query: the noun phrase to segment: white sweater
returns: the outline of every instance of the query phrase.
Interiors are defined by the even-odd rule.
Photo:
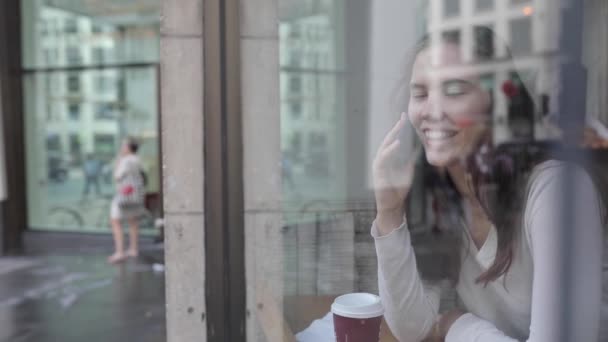
[[[563,198],[561,177],[567,165],[556,161],[548,161],[537,167],[531,180],[520,235],[516,242],[513,261],[508,273],[485,286],[475,283],[475,279],[492,264],[497,250],[497,233],[493,227],[479,251],[467,233],[463,247],[463,259],[456,291],[467,313],[453,323],[446,338],[446,342],[493,342],[514,341],[547,342],[559,340],[559,321],[562,313],[559,292],[562,273],[560,258],[563,245],[558,223],[562,219],[559,200]],[[437,319],[440,295],[438,287],[427,288],[423,285],[418,272],[409,232],[404,221],[403,226],[380,238],[374,223],[372,229],[378,258],[379,290],[385,309],[385,318],[395,336],[401,341],[420,341],[426,336]],[[600,333],[600,314],[602,298],[602,243],[603,239],[600,201],[591,178],[581,168],[575,168],[572,214],[575,223],[569,243],[574,283],[571,294],[576,306],[569,306],[572,327],[569,341],[597,341],[600,335],[604,342],[608,336]]]

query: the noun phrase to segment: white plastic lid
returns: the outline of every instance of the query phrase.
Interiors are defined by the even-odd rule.
[[[380,299],[381,298],[373,294],[367,293],[350,293],[337,297],[331,306],[332,313],[344,317],[362,319],[371,318],[381,316],[385,313]]]

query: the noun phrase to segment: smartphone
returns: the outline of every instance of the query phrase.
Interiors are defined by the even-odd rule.
[[[409,119],[399,133],[400,147],[399,160],[405,163],[409,162],[413,160],[416,161],[420,157],[420,153],[422,149],[422,144],[413,126],[409,123]]]

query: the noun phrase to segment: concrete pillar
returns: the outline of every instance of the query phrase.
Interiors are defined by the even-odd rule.
[[[161,34],[161,93],[162,155],[165,224],[166,290],[167,314],[167,340],[171,342],[192,341],[207,341],[205,296],[204,200],[203,127],[203,21],[202,16],[203,0],[163,0]]]

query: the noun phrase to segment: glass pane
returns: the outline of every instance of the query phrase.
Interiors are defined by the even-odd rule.
[[[281,45],[280,59],[281,63],[281,140],[282,160],[285,185],[284,198],[286,206],[296,208],[307,203],[313,203],[321,201],[345,201],[345,181],[342,176],[344,163],[343,158],[345,153],[344,128],[345,113],[344,98],[343,29],[340,25],[341,1],[323,2],[305,1],[284,9],[285,20],[281,21],[279,28]]]
[[[147,192],[158,193],[160,182],[158,172],[157,102],[153,100],[157,93],[157,69],[153,67],[124,69],[107,69],[95,71],[81,71],[76,73],[56,72],[33,73],[24,77],[25,94],[28,201],[28,216],[30,227],[41,229],[108,232],[110,204],[115,192],[113,176],[114,162],[123,139],[130,135],[137,138],[140,144],[138,153],[148,177]],[[146,228],[152,228],[152,216],[146,216],[142,221]]]
[[[450,31],[446,31],[442,32],[442,38],[452,42],[459,43],[461,39],[461,35],[459,30],[448,30]]]
[[[602,250],[605,241],[606,157],[608,150],[608,46],[604,36],[608,8],[602,1],[586,1],[581,12],[537,6],[501,7],[492,1],[461,2],[457,1],[307,1],[279,0],[279,89],[269,89],[280,94],[280,123],[268,122],[279,127],[281,154],[274,166],[281,167],[282,183],[279,210],[245,212],[249,298],[255,298],[248,327],[248,338],[257,341],[273,340],[271,320],[301,341],[332,340],[346,325],[347,312],[332,305],[340,295],[365,292],[379,297],[384,307],[384,321],[380,320],[380,341],[445,339],[449,329],[466,339],[491,340],[491,336],[507,336],[515,340],[532,340],[534,331],[563,334],[556,312],[564,313],[573,340],[606,341],[608,260]],[[582,310],[592,322],[583,322],[568,314]],[[353,325],[377,324],[371,315]],[[261,79],[247,76],[257,82],[242,87],[261,87]],[[249,147],[250,158],[264,151]],[[458,318],[460,324],[446,321],[446,317]],[[556,304],[549,309],[536,301]],[[277,143],[269,135],[267,148]],[[584,12],[584,20],[571,16]],[[563,294],[573,295],[567,303]]]
[[[159,38],[160,0],[103,1],[99,0],[88,1],[72,0],[29,0],[22,2],[23,60],[24,68],[58,67],[109,64],[119,64],[149,62],[159,62]]]
[[[532,30],[532,21],[528,18],[518,18],[520,19],[515,19],[510,22],[511,50],[514,55],[519,55],[528,54],[532,53],[533,46],[532,45],[533,41]]]
[[[490,59],[494,57],[494,47],[493,26],[489,24],[482,26],[475,26],[473,32],[475,36],[474,40],[475,44],[475,57],[479,60]]]
[[[111,201],[115,193],[113,174],[115,160],[124,139],[130,136],[138,140],[140,145],[138,153],[147,177],[147,199],[157,198],[160,191],[158,137],[158,77],[160,1],[113,1],[33,0],[21,2],[24,80],[26,145],[27,154],[28,219],[30,227],[40,229],[108,232]],[[141,221],[149,229],[160,207],[156,205]]]
[[[458,16],[460,13],[460,0],[443,0],[443,12],[445,17],[449,17]]]
[[[485,11],[494,9],[494,0],[476,0],[476,10],[481,11]]]

